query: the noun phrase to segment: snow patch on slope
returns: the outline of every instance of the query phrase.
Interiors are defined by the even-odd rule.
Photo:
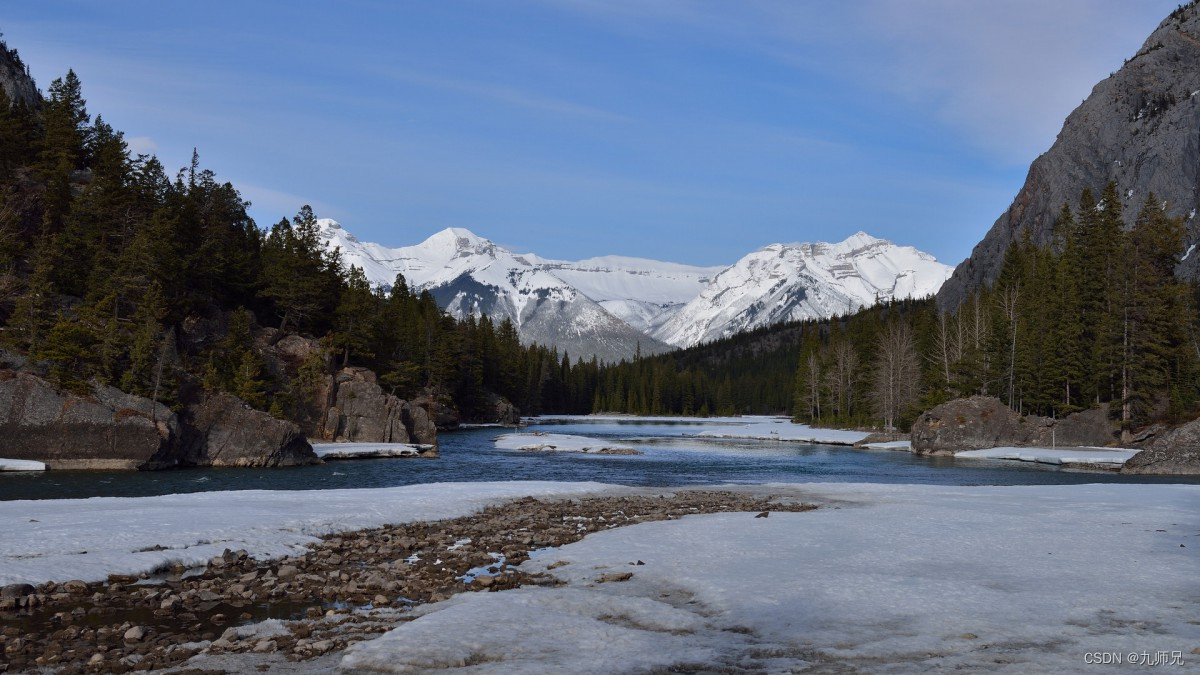
[[[939,263],[931,255],[859,232],[839,243],[772,244],[746,256],[716,276],[705,289],[652,334],[668,344],[684,347],[729,336],[742,331],[779,322],[823,318],[847,314],[882,301],[927,296],[936,292],[953,271],[952,267]]]

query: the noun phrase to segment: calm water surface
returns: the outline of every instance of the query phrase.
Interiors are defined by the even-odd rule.
[[[952,485],[1017,485],[1099,483],[1200,483],[1200,478],[1120,476],[1116,474],[1067,471],[1030,463],[917,457],[907,452],[861,450],[845,447],[785,442],[688,438],[706,427],[699,422],[549,420],[530,429],[618,440],[638,448],[643,456],[615,456],[543,453],[497,450],[491,439],[509,430],[493,428],[472,429],[440,434],[441,458],[436,460],[398,459],[336,461],[317,466],[282,469],[196,469],[156,472],[78,472],[0,473],[0,500],[72,498],[103,496],[143,496],[176,493],[254,489],[289,490],[383,487],[421,483],[520,480],[588,481],[645,486],[674,486],[721,483],[820,482],[926,483]]]

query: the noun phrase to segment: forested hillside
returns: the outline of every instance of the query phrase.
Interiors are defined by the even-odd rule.
[[[323,352],[309,367],[314,372],[351,364],[374,368],[385,388],[405,398],[421,392],[452,397],[468,419],[479,410],[489,391],[505,396],[530,413],[560,406],[562,359],[554,350],[521,346],[512,324],[448,318],[429,295],[410,293],[402,277],[385,293],[371,288],[360,269],[343,267],[336,252],[326,251],[317,237],[316,217],[308,207],[264,230],[251,220],[238,190],[201,165],[198,156],[172,176],[155,156],[131,156],[121,133],[88,112],[80,81],[72,71],[52,83],[44,100],[28,105],[12,101],[0,90],[0,339],[10,352],[24,355],[59,386],[84,394],[98,382],[174,405],[187,383],[234,393],[253,406],[283,417],[304,394],[305,379],[269,375],[256,342],[264,328],[274,328],[273,341],[293,332],[320,338]],[[16,71],[25,71],[15,51],[3,50]]]

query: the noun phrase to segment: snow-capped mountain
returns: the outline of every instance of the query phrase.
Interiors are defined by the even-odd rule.
[[[456,317],[487,315],[495,320],[511,319],[524,341],[553,345],[575,357],[592,355],[609,362],[631,357],[639,349],[646,354],[661,352],[670,348],[647,334],[696,295],[721,268],[698,267],[633,258],[610,256],[574,262],[545,259],[532,254],[517,254],[459,227],[438,232],[416,246],[393,248],[360,241],[331,219],[319,219],[320,234],[328,247],[340,247],[344,264],[360,266],[374,285],[391,285],[399,272],[413,289],[429,290],[443,308]]]
[[[391,285],[399,272],[413,289],[427,290],[455,317],[487,315],[496,320],[511,319],[525,341],[553,345],[575,357],[595,355],[608,362],[630,357],[639,349],[645,354],[685,347],[770,323],[843,314],[882,300],[934,294],[953,270],[925,253],[858,233],[838,244],[774,244],[750,254],[728,267],[699,267],[630,257],[606,256],[571,262],[515,253],[465,229],[449,228],[414,246],[392,248],[358,240],[333,220],[319,219],[320,233],[327,247],[340,247],[344,264],[360,266],[374,285]]]
[[[953,267],[939,263],[931,255],[859,232],[839,243],[773,244],[751,253],[716,275],[704,290],[651,334],[659,340],[682,347],[721,338],[746,330],[779,322],[827,317],[848,313],[881,301],[930,295],[936,292],[953,271]]]

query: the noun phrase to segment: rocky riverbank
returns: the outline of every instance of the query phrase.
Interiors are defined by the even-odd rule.
[[[228,551],[197,570],[174,569],[163,579],[115,576],[100,584],[66,580],[54,583],[5,586],[0,593],[0,672],[22,672],[47,667],[63,673],[112,672],[198,667],[194,672],[237,672],[253,659],[295,662],[317,659],[385,631],[406,620],[407,607],[443,600],[458,592],[500,590],[527,584],[553,584],[551,577],[526,575],[513,569],[538,549],[561,546],[581,539],[589,533],[642,522],[674,519],[695,513],[805,511],[816,507],[767,497],[720,491],[686,490],[663,496],[622,496],[550,501],[527,498],[485,509],[482,513],[452,520],[391,526],[326,537],[303,555],[274,560],[258,560],[242,552]],[[211,667],[234,654],[236,666]],[[625,580],[616,573],[607,582]]]

